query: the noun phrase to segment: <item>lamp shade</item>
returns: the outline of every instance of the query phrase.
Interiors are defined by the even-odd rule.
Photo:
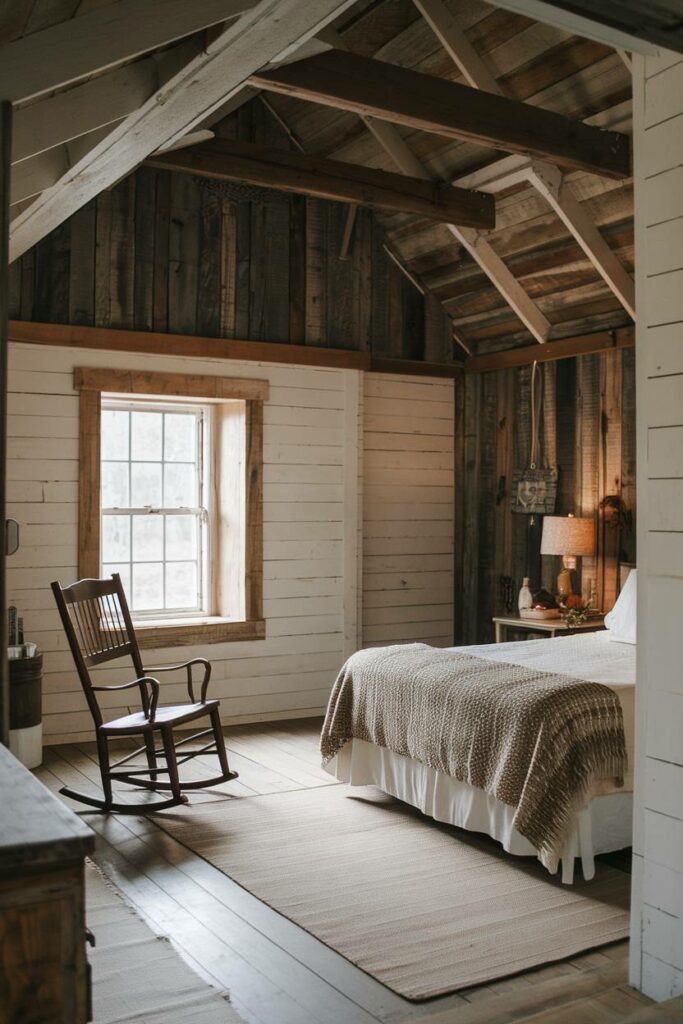
[[[571,516],[562,517],[558,516],[546,516],[543,521],[543,530],[541,544],[541,555],[579,556],[595,554],[595,521],[591,518],[579,518]]]

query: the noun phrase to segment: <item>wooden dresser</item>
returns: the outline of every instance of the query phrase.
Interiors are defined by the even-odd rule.
[[[94,833],[25,769],[6,749],[0,744],[0,1024],[84,1024],[89,1018],[89,981],[85,942],[84,857],[94,849]]]

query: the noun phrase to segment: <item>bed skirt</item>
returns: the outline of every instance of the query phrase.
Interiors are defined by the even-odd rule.
[[[482,791],[426,766],[417,761],[362,740],[355,739],[348,743],[325,766],[327,771],[340,781],[353,785],[372,785],[416,808],[438,821],[490,836],[499,842],[509,854],[521,856],[534,856],[537,852],[527,839],[518,833],[512,825],[514,809]],[[576,826],[565,847],[562,859],[562,881],[569,884],[573,881],[575,857],[581,856],[584,877],[589,880],[594,874],[593,857],[598,854],[616,851],[630,846],[632,841],[632,792],[620,792],[595,797],[586,808],[578,813]]]

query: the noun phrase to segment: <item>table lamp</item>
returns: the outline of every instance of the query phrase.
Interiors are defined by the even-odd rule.
[[[591,555],[595,554],[595,523],[593,518],[578,518],[570,514],[566,517],[558,516],[544,516],[540,554],[545,555],[561,555],[563,567],[557,578],[558,597],[565,598],[573,593],[571,574],[571,570],[575,569],[577,556]]]

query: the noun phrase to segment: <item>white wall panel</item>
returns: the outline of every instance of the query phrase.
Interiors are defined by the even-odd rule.
[[[213,661],[212,691],[220,700],[225,721],[321,713],[347,646],[357,646],[356,582],[357,514],[358,401],[360,375],[355,371],[147,356],[13,345],[10,356],[9,435],[9,513],[22,524],[22,547],[8,562],[9,598],[24,616],[28,636],[38,641],[44,653],[44,727],[46,742],[91,738],[91,725],[48,587],[53,578],[69,583],[77,576],[78,400],[71,383],[74,365],[121,367],[269,379],[272,395],[264,410],[264,600],[266,639],[183,650],[183,655],[204,654]],[[150,663],[177,660],[178,650],[149,652]],[[128,711],[120,697],[107,700],[109,717]],[[182,687],[169,683],[163,699],[180,698]],[[115,666],[102,672],[110,682],[119,680],[122,671]]]
[[[364,428],[363,433],[363,591],[362,636],[364,646],[424,641],[442,647],[453,642],[453,567],[454,457],[453,453],[454,383],[440,379],[399,377],[367,373],[363,379]]]
[[[634,57],[634,127],[636,242],[638,438],[638,559],[639,565],[636,772],[631,981],[657,1000],[683,993],[683,674],[681,651],[681,612],[683,604],[683,280],[683,63],[678,55],[664,55],[656,60]]]

